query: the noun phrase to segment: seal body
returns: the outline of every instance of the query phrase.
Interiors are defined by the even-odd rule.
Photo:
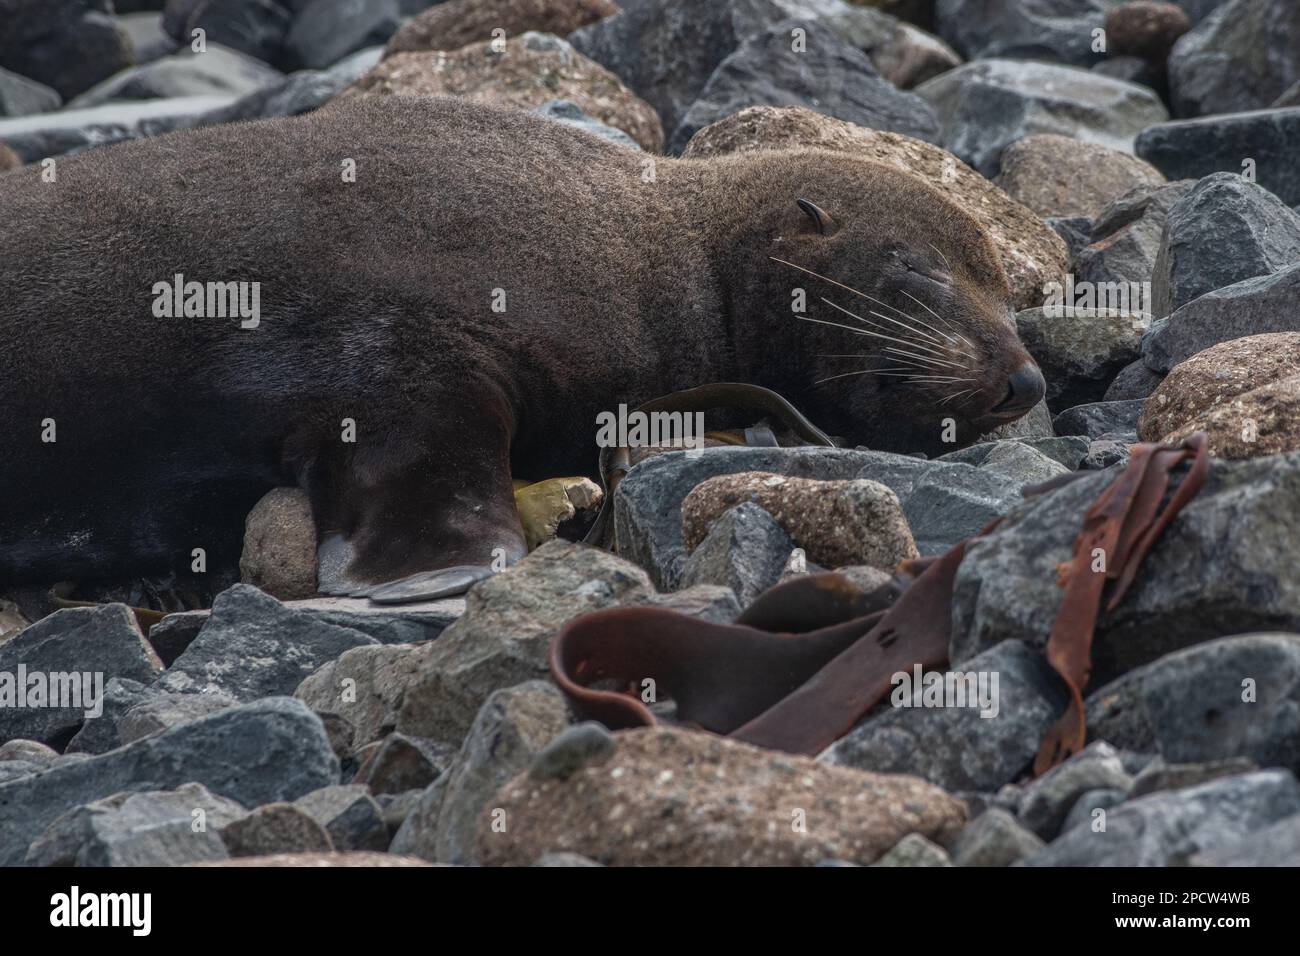
[[[189,568],[198,548],[211,560],[238,553],[244,515],[267,489],[296,483],[309,493],[317,526],[335,548],[322,556],[337,593],[357,593],[374,584],[523,554],[510,478],[593,473],[597,414],[709,381],[746,380],[781,391],[820,425],[856,444],[903,450],[943,448],[941,430],[954,424],[961,440],[1024,412],[1037,398],[1023,380],[1032,365],[1010,325],[1006,280],[986,234],[940,193],[900,172],[840,154],[803,150],[682,161],[636,153],[544,119],[450,99],[391,98],[337,104],[304,117],[224,126],[118,145],[59,160],[54,183],[33,167],[0,176],[0,377],[6,396],[0,407],[0,581],[36,581]],[[258,316],[187,314],[181,291],[190,283],[255,283]]]

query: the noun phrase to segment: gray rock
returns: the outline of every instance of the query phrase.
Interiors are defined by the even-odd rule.
[[[1017,641],[1007,641],[967,663],[962,671],[997,675],[997,715],[986,719],[977,707],[914,708],[884,705],[820,755],[820,761],[878,772],[915,774],[948,790],[992,790],[1014,780],[1029,768],[1043,735],[1066,706],[1066,688],[1041,655]]]
[[[328,832],[334,847],[341,851],[385,850],[389,842],[389,832],[381,806],[364,785],[339,786],[334,785],[319,789],[298,798],[293,804],[309,815]]]
[[[308,813],[293,803],[271,803],[258,808],[223,827],[219,835],[231,857],[256,857],[282,853],[332,853],[335,848],[328,831]]]
[[[1020,824],[1012,814],[995,806],[981,813],[958,834],[950,850],[953,863],[960,867],[1006,867],[1038,851],[1045,845],[1043,840]]]
[[[1090,732],[1125,748],[1158,752],[1169,764],[1197,764],[1241,758],[1253,760],[1258,766],[1300,769],[1300,634],[1265,633],[1229,637],[1198,644],[1161,658],[1101,687],[1086,699]],[[1267,580],[1260,589],[1265,603],[1270,601]],[[1243,618],[1239,625],[1249,627],[1251,622]]]
[[[284,59],[291,68],[325,69],[352,53],[364,48],[385,43],[396,30],[401,19],[396,0],[313,0],[295,18],[284,43]]]
[[[274,698],[236,707],[144,739],[105,754],[51,767],[42,773],[0,785],[0,867],[21,862],[28,847],[56,817],[70,809],[125,790],[175,788],[191,782],[203,784],[212,793],[251,807],[279,800],[291,799],[337,781],[339,767],[319,720],[301,702],[286,698]]]
[[[615,751],[617,746],[614,736],[601,724],[594,721],[585,721],[567,728],[555,737],[540,750],[529,769],[529,776],[537,780],[566,779],[580,768],[592,763],[604,763]]]
[[[958,541],[980,531],[984,525],[1019,502],[1021,485],[1035,480],[1044,464],[1038,459],[1030,459],[1036,466],[1023,482],[993,470],[978,469],[963,462],[929,461],[891,453],[817,448],[730,448],[708,448],[692,459],[685,451],[658,455],[635,466],[619,485],[614,498],[615,533],[619,553],[646,568],[661,589],[680,587],[688,558],[682,538],[680,503],[697,484],[712,476],[749,471],[771,472],[789,476],[827,480],[871,479],[886,485],[897,494],[921,554],[938,554]]]
[[[7,27],[0,35],[0,66],[52,88],[66,101],[103,79],[133,64],[130,40],[114,21],[112,0],[0,0],[0,19]]]
[[[17,117],[43,113],[59,109],[62,104],[62,99],[54,89],[10,71],[0,68],[0,117]]]
[[[675,130],[720,63],[736,50],[744,38],[784,18],[785,12],[767,0],[713,0],[706,4],[683,5],[677,0],[644,0],[635,4],[622,4],[623,12],[574,31],[567,40],[581,53],[608,68],[660,114],[665,130]]]
[[[397,794],[379,794],[375,798],[380,807],[390,842],[410,814],[418,804],[424,789],[416,789]]]
[[[252,586],[239,584],[221,593],[214,602],[210,618],[195,640],[156,683],[160,689],[176,693],[221,693],[242,702],[280,694],[290,694],[320,666],[335,659],[351,648],[378,643],[372,637],[355,630],[324,623],[310,615],[292,610]]]
[[[1128,797],[1135,798],[1159,791],[1176,790],[1193,786],[1224,777],[1254,772],[1260,768],[1250,758],[1236,757],[1200,763],[1166,763],[1163,758],[1157,757],[1134,778],[1128,790]]]
[[[402,850],[433,862],[476,863],[474,837],[481,815],[492,812],[491,798],[503,785],[530,766],[540,751],[570,724],[565,700],[555,685],[543,681],[532,681],[492,693],[479,712],[452,767],[447,772],[445,785],[439,781],[440,799],[420,804],[404,824],[393,844]],[[436,823],[424,814],[436,805]]]
[[[226,859],[229,855],[218,830],[248,814],[236,801],[214,795],[200,784],[190,782],[170,791],[122,792],[76,807],[55,818],[26,852],[26,866],[172,866],[195,862]]]
[[[1263,188],[1230,173],[1215,173],[1203,179],[1171,208],[1166,221],[1152,279],[1153,314],[1156,318],[1168,315],[1200,296],[1252,277],[1273,274],[1300,261],[1300,216]]]
[[[290,24],[290,16],[283,3],[273,0],[181,0],[178,5],[169,0],[164,17],[164,29],[182,44],[190,45],[194,30],[203,29],[208,44],[217,43],[269,63],[282,60],[282,49]],[[170,15],[178,7],[187,8],[182,23]]]
[[[49,765],[60,756],[57,751],[40,742],[32,740],[27,740],[19,738],[0,744],[0,763],[8,761],[24,761],[43,767]]]
[[[1073,265],[1076,283],[1088,282],[1098,289],[1116,289],[1116,284],[1127,285],[1131,291],[1133,283],[1139,283],[1138,291],[1149,291],[1169,209],[1195,187],[1194,181],[1180,181],[1155,188],[1139,187],[1109,205],[1097,219],[1088,245],[1078,253]],[[1139,309],[1150,313],[1155,305],[1152,301],[1143,301]]]
[[[1180,39],[1170,54],[1168,66],[1171,97],[1175,115],[1186,117],[1208,114],[1229,113],[1265,108],[1300,78],[1300,8],[1290,0],[1234,0],[1225,4]]]
[[[1300,315],[1293,306],[1300,291],[1300,262],[1273,274],[1244,280],[1207,293],[1187,303],[1166,319],[1153,323],[1142,344],[1143,364],[1159,373],[1166,373],[1180,362],[1218,343],[1259,333],[1300,331]]]
[[[1107,811],[1125,801],[1128,795],[1125,790],[1117,788],[1102,788],[1085,792],[1078,797],[1059,829],[1063,834],[1082,824],[1091,824],[1097,817],[1097,810]]]
[[[1088,453],[1080,464],[1080,470],[1099,471],[1118,465],[1122,466],[1127,464],[1130,459],[1131,440],[1127,438],[1121,440],[1108,438],[1091,441]]]
[[[1019,821],[1044,840],[1049,841],[1057,836],[1065,819],[1081,795],[1093,790],[1108,789],[1127,791],[1132,780],[1114,747],[1098,740],[1025,786],[1019,808]]]
[[[1118,438],[1122,437],[1135,440],[1138,419],[1145,403],[1143,399],[1093,402],[1065,409],[1054,420],[1054,428],[1060,435],[1084,435],[1092,439]]]
[[[1114,611],[1101,615],[1092,646],[1092,687],[1102,687],[1116,676],[1185,647],[1241,630],[1300,626],[1300,595],[1292,585],[1290,570],[1300,558],[1294,553],[1300,542],[1290,529],[1300,524],[1300,452],[1238,462],[1213,462],[1204,489],[1171,521],[1145,560],[1130,590]],[[952,661],[958,667],[987,648],[1011,637],[1043,649],[1065,592],[1056,583],[1056,568],[1070,556],[1086,510],[1115,476],[1107,473],[1090,475],[1022,505],[989,534],[969,546],[954,585]],[[1098,737],[1126,749],[1152,750],[1091,725]]]
[[[122,744],[116,723],[130,710],[144,701],[164,694],[160,691],[134,680],[114,678],[105,684],[104,691],[102,713],[99,717],[86,719],[67,745],[65,754],[100,754],[116,748]]]
[[[93,608],[62,609],[33,624],[0,646],[0,742],[18,738],[37,740],[59,749],[66,745],[85,720],[99,717],[105,687],[114,677],[144,682],[155,680],[163,666],[135,623],[126,605],[112,604]]]
[[[918,833],[912,833],[904,837],[882,856],[870,865],[874,867],[950,867],[954,865],[945,850]]]
[[[1216,172],[1242,174],[1248,169],[1244,161],[1251,160],[1255,181],[1290,206],[1300,204],[1300,171],[1293,159],[1300,149],[1300,107],[1262,110],[1163,123],[1147,128],[1136,138],[1136,153],[1158,168],[1171,179],[1199,179]]]
[[[661,607],[714,623],[730,623],[740,615],[741,609],[735,593],[731,588],[717,585],[698,585],[670,593],[654,595],[645,601],[645,605]]]
[[[1132,311],[1054,306],[1025,310],[1016,314],[1017,330],[1023,343],[1040,367],[1047,382],[1046,398],[1050,408],[1062,409],[1102,399],[1108,384],[1121,369],[1139,357],[1141,338],[1149,320],[1140,313],[1142,303],[1132,302]]]
[[[1300,814],[1295,814],[1255,832],[1238,842],[1195,854],[1188,860],[1191,866],[1237,867],[1300,867]]]
[[[679,154],[697,131],[745,108],[755,106],[806,106],[833,117],[872,128],[900,133],[931,142],[938,141],[938,126],[928,102],[911,93],[901,91],[878,75],[870,58],[830,29],[806,20],[786,20],[750,37],[720,63],[671,136],[668,151]],[[791,49],[795,30],[806,31],[806,48],[798,51]]]
[[[37,774],[44,770],[48,765],[27,760],[17,759],[0,762],[0,784]]]
[[[1077,216],[1073,217],[1047,217],[1043,220],[1065,241],[1072,261],[1084,247],[1088,245],[1090,241],[1089,237],[1093,227],[1093,220],[1086,217]]]
[[[540,867],[603,867],[604,865],[580,854],[569,852],[550,852],[542,855],[533,866]]]
[[[758,595],[778,581],[793,548],[790,538],[773,517],[756,503],[745,502],[729,510],[714,522],[704,539],[690,556],[683,569],[683,584],[688,587],[699,584],[711,584],[729,587],[735,592],[741,607],[748,606]]]
[[[199,117],[194,125],[203,126],[251,119],[298,115],[315,109],[321,106],[379,62],[383,52],[383,46],[372,46],[354,53],[325,70],[298,70],[283,78],[279,83],[245,95],[227,106],[214,110]]]
[[[1102,28],[1107,10],[1119,0],[935,0],[935,15],[940,35],[969,60],[1001,57],[1056,61],[1085,67],[1102,59],[1104,54],[1092,51],[1093,31]]]
[[[568,100],[552,100],[530,111],[533,113],[577,128],[635,150],[640,150],[640,146],[625,131],[600,122],[590,117],[576,104]]]
[[[417,849],[424,848],[424,852],[431,855],[436,854],[436,829],[440,809],[446,793],[448,778],[446,773],[421,793],[414,805],[406,813],[388,848],[389,853],[405,856],[418,856]]]
[[[456,752],[455,747],[394,732],[383,739],[357,771],[354,783],[366,785],[373,794],[391,794],[416,789],[423,790],[448,768]]]
[[[938,461],[963,462],[978,467],[984,464],[997,451],[1000,456],[994,458],[995,464],[1001,456],[1011,454],[1010,447],[1013,443],[1023,445],[1061,465],[1066,470],[1075,470],[1088,451],[1089,441],[1083,436],[1062,436],[1046,438],[1023,438],[984,442],[941,456]]]
[[[88,109],[66,110],[0,121],[0,139],[26,163],[123,140],[142,138],[192,126],[204,114],[230,104],[234,98],[229,96],[198,96],[106,104]]]
[[[1162,792],[1127,802],[1106,813],[1105,831],[1095,832],[1091,825],[1078,825],[1018,865],[1037,866],[1167,866],[1184,864],[1195,854],[1233,846],[1243,839],[1277,821],[1300,812],[1300,786],[1291,772],[1275,770],[1226,778],[1177,792]]]
[[[1107,403],[1130,400],[1144,400],[1150,396],[1163,380],[1163,375],[1151,370],[1139,359],[1123,368],[1113,379],[1102,400]]]
[[[188,694],[158,693],[146,697],[126,710],[116,721],[117,736],[119,745],[129,743],[147,736],[218,712],[236,704],[234,699],[223,694]]]
[[[1022,418],[1014,422],[1001,426],[977,439],[982,442],[1014,438],[1025,438],[1029,439],[1054,437],[1051,413],[1045,401],[1041,401]]]
[[[155,61],[176,51],[180,44],[163,30],[161,12],[153,10],[146,10],[142,12],[125,12],[130,4],[115,0],[114,5],[118,13],[115,21],[120,30],[128,36],[133,53],[133,60],[138,65]]]
[[[187,47],[184,52],[118,73],[81,94],[67,105],[71,109],[94,107],[110,101],[155,99],[194,96],[240,96],[282,82],[283,74],[261,61],[215,44],[209,44],[205,52],[196,54]]]
[[[999,172],[1001,152],[1006,145],[1034,133],[1055,133],[1131,153],[1134,138],[1140,131],[1169,117],[1156,94],[1148,88],[1064,66],[991,58],[967,64],[920,85],[915,91],[934,107],[940,123],[942,145],[990,179]]]

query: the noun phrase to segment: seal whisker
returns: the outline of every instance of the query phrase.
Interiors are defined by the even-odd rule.
[[[946,353],[937,351],[925,344],[914,339],[905,340],[896,338],[878,333],[872,333],[862,330],[864,334],[870,334],[914,348],[931,353],[937,357]],[[835,309],[861,321],[867,321],[857,314],[834,303],[824,297],[820,297],[821,301]]]
[[[892,347],[886,347],[883,351],[896,355],[900,355],[919,360],[932,367],[939,365],[947,366],[954,369],[970,371],[971,370],[960,364],[937,358],[926,355],[919,355]]]
[[[941,316],[931,308],[909,293],[905,290],[899,289],[901,293],[931,313],[937,319],[947,325],[955,331],[960,339],[973,348],[973,344],[950,322]]]
[[[940,405],[945,405],[949,402],[961,396],[977,391],[977,389],[969,388],[948,396],[940,402]]]
[[[823,280],[899,314],[913,321],[919,321],[914,317],[867,294],[845,284],[783,259],[769,256],[769,259],[789,266],[810,275]],[[882,315],[872,312],[872,314],[923,335],[938,344],[943,345],[939,340],[927,335],[914,327]],[[955,341],[952,337],[925,323],[920,323],[938,334]]]

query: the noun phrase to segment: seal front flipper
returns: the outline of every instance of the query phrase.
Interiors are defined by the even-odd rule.
[[[494,574],[492,567],[477,565],[461,565],[432,571],[420,572],[403,579],[371,588],[362,593],[373,603],[384,605],[399,604],[438,599],[463,594],[475,583]]]

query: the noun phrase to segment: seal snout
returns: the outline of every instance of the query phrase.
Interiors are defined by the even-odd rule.
[[[1046,382],[1039,368],[1033,362],[1026,362],[1008,376],[1006,393],[1001,401],[990,411],[999,418],[1013,420],[1025,414],[1042,400],[1046,391]]]

